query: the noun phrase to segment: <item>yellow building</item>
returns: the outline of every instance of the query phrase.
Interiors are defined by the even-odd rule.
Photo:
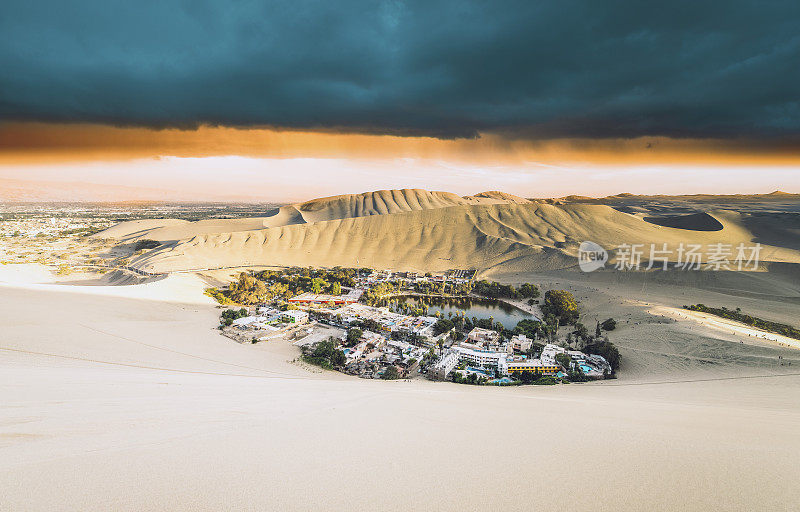
[[[523,372],[528,371],[540,375],[555,375],[560,370],[560,366],[556,365],[545,364],[540,362],[522,361],[518,362],[507,362],[507,370],[509,374],[516,372]]]

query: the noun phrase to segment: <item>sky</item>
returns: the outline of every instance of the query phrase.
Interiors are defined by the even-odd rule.
[[[386,188],[418,187],[467,194],[497,189],[528,197],[556,197],[571,194],[598,196],[620,193],[763,193],[778,189],[800,193],[800,2],[678,1],[664,3],[578,0],[510,1],[221,1],[4,1],[0,8],[0,187],[66,190],[57,183],[116,188],[120,199],[140,199],[149,194],[170,199],[292,200]]]

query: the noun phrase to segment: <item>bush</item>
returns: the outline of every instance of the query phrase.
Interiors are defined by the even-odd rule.
[[[581,367],[576,367],[575,371],[569,371],[567,377],[570,382],[585,382],[589,380],[589,379],[580,368]]]
[[[339,367],[343,366],[346,362],[346,357],[343,351],[339,350],[333,350],[330,357],[330,362],[333,367]]]
[[[554,385],[558,383],[558,381],[555,377],[551,376],[543,376],[533,382],[534,385]]]
[[[514,329],[514,333],[519,334],[523,334],[529,338],[535,338],[537,335],[544,334],[542,323],[536,320],[524,319],[519,321]]]
[[[613,331],[616,327],[616,322],[613,318],[610,318],[601,323],[601,328],[606,331]]]
[[[539,297],[540,293],[539,289],[536,285],[529,283],[524,283],[518,290],[521,296],[525,298],[529,298],[530,299]]]

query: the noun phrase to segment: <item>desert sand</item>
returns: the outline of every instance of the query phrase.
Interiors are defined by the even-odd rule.
[[[37,266],[0,266],[0,405],[0,510],[365,510],[589,509],[596,510],[793,510],[800,501],[800,437],[800,350],[679,312],[682,304],[700,303],[738,307],[757,316],[796,325],[800,310],[796,240],[770,232],[773,250],[760,272],[581,273],[559,265],[569,261],[570,243],[583,237],[708,237],[710,232],[732,241],[758,239],[746,213],[728,209],[710,214],[725,227],[715,232],[664,227],[602,205],[561,205],[490,198],[492,202],[447,196],[408,202],[408,208],[376,207],[380,193],[368,199],[338,198],[332,204],[360,204],[357,208],[298,207],[283,225],[253,228],[265,219],[231,222],[124,224],[111,229],[122,243],[163,233],[166,246],[142,255],[140,265],[167,270],[183,265],[222,264],[253,257],[261,263],[354,264],[353,250],[385,265],[408,261],[410,266],[454,268],[484,254],[483,274],[507,283],[536,282],[544,289],[565,288],[575,293],[586,321],[615,317],[619,327],[610,336],[623,355],[619,379],[585,384],[507,388],[477,387],[425,381],[366,381],[333,372],[312,372],[292,363],[299,349],[279,340],[252,346],[236,344],[216,331],[219,311],[202,292],[207,283],[227,272],[177,273],[131,285],[118,276],[62,282]]]
[[[717,209],[685,215],[667,215],[660,207],[650,212],[629,213],[605,204],[551,204],[494,192],[462,198],[448,193],[411,189],[367,193],[319,199],[280,208],[271,216],[253,219],[188,221],[137,221],[119,224],[95,236],[125,242],[145,238],[161,241],[163,245],[133,259],[131,265],[149,272],[168,272],[251,265],[363,266],[399,270],[427,271],[455,268],[478,268],[484,275],[515,270],[531,272],[576,268],[576,252],[581,241],[590,240],[610,249],[620,244],[668,244],[672,249],[682,244],[745,244],[762,243],[761,261],[800,264],[800,254],[794,233],[776,234],[774,227],[795,219],[773,219],[774,223],[751,215],[747,207]]]
[[[366,381],[331,372],[311,373],[291,363],[297,349],[284,341],[243,347],[216,332],[218,310],[201,296],[203,281],[185,273],[141,285],[108,287],[25,282],[19,274],[0,285],[0,309],[5,327],[0,352],[3,414],[0,430],[0,482],[2,510],[163,510],[276,509],[287,510],[428,509],[529,508],[532,504],[605,510],[749,510],[766,507],[787,511],[800,500],[797,425],[800,419],[800,361],[798,351],[754,340],[744,345],[689,319],[664,324],[647,310],[653,303],[611,305],[617,294],[598,293],[584,307],[631,315],[632,323],[623,322],[614,338],[623,351],[624,365],[618,381],[553,387],[479,388],[424,381]],[[542,276],[579,291],[602,290],[603,283],[583,283],[557,276]],[[787,314],[797,314],[797,305],[787,307]]]

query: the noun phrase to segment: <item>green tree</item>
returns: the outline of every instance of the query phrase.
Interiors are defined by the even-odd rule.
[[[601,323],[600,325],[603,330],[608,331],[613,331],[616,327],[616,322],[613,318],[609,318]]]
[[[445,332],[449,331],[454,328],[454,323],[450,319],[440,318],[433,326],[434,335],[439,335]]]
[[[327,288],[327,282],[321,278],[316,277],[311,280],[311,292],[315,294],[321,294],[323,289]]]
[[[555,355],[555,360],[566,369],[569,370],[571,366],[571,358],[568,354],[564,353],[559,353]]]
[[[575,323],[575,328],[573,332],[576,336],[582,340],[585,340],[588,336],[588,331],[587,327],[583,324],[579,322]]]
[[[389,365],[381,376],[382,380],[397,380],[400,376],[395,366]]]
[[[620,355],[619,351],[614,344],[608,341],[600,340],[597,342],[586,346],[583,350],[586,353],[599,355],[605,358],[611,367],[613,372],[615,372],[619,369],[620,361]]]
[[[545,294],[543,308],[543,312],[551,314],[559,318],[561,324],[574,324],[577,320],[579,315],[577,302],[572,294],[566,290],[548,290]]]
[[[330,361],[331,365],[335,367],[339,367],[343,366],[346,362],[346,358],[344,352],[340,350],[333,350],[330,357]]]
[[[524,283],[519,289],[520,295],[525,298],[536,298],[540,296],[539,288],[535,285],[530,283]]]
[[[554,385],[558,383],[558,380],[552,376],[543,376],[533,382],[534,385]]]
[[[358,343],[363,335],[363,331],[361,329],[353,327],[355,328],[350,328],[347,332],[347,340],[348,346],[352,346]]]

